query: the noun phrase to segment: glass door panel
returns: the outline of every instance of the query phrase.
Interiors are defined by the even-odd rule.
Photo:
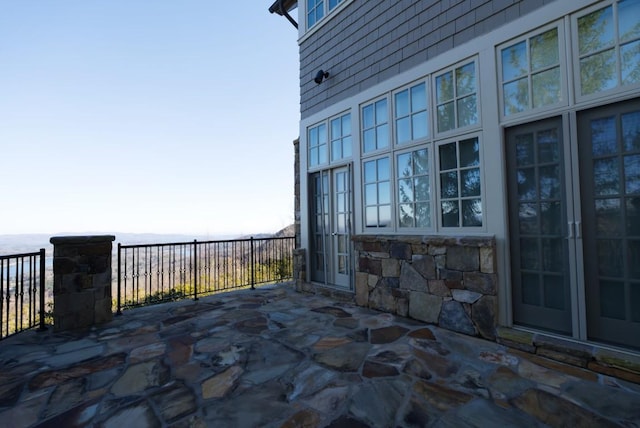
[[[640,138],[640,100],[633,100],[587,111],[578,116],[578,136],[580,171],[581,205],[583,224],[584,265],[587,317],[587,335],[591,339],[640,349]]]
[[[506,141],[509,211],[510,225],[511,268],[513,291],[513,307],[514,321],[519,324],[571,335],[572,327],[570,290],[571,278],[569,272],[569,251],[566,203],[567,199],[564,185],[566,177],[563,157],[562,120],[557,118],[507,129]]]

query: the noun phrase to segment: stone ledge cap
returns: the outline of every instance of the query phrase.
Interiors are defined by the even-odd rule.
[[[56,236],[50,238],[50,243],[55,245],[58,244],[85,244],[89,243],[112,242],[116,239],[114,235],[86,235],[84,236]]]

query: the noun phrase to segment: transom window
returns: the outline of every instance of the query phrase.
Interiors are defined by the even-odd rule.
[[[435,82],[437,121],[437,128],[438,132],[444,132],[476,124],[478,120],[477,95],[477,86],[476,65],[474,61],[445,72],[435,77]]]
[[[309,166],[313,167],[327,163],[327,128],[326,123],[322,123],[309,129],[308,134],[308,152]]]
[[[577,35],[579,67],[579,94],[584,95],[589,95],[623,86],[640,83],[640,3],[636,0],[621,0],[577,18]]]
[[[349,113],[330,120],[331,157],[331,161],[335,161],[341,159],[352,157],[351,117]]]
[[[389,147],[388,103],[386,98],[373,102],[362,107],[362,135],[363,153],[369,153],[381,149]]]
[[[397,206],[398,224],[400,228],[431,228],[431,205],[429,154],[428,149],[424,148],[410,152],[398,154],[396,157],[398,203]]]
[[[365,207],[364,218],[366,227],[383,228],[391,226],[391,199],[390,166],[389,157],[385,157],[374,160],[363,162],[364,188],[364,203]]]
[[[395,93],[394,98],[394,116],[396,144],[401,144],[428,137],[428,125],[427,96],[426,83],[422,83],[415,85]]]
[[[532,109],[556,104],[562,100],[561,88],[560,55],[558,39],[558,28],[556,27],[507,47],[501,50],[500,56],[501,64],[503,114],[506,116]]]
[[[479,139],[476,137],[438,145],[439,164],[441,221],[443,227],[479,227],[483,225],[482,201],[481,196],[480,151]]]

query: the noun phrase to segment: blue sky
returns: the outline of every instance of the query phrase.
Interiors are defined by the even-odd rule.
[[[298,135],[299,99],[297,30],[284,18],[269,13],[270,0],[243,3],[208,0],[0,0],[0,234],[27,233],[142,232],[218,235],[273,232],[293,222],[293,141]]]

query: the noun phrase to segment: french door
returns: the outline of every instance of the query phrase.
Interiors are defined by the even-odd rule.
[[[589,339],[640,348],[640,100],[635,100],[590,110],[578,115],[578,136],[582,219],[584,224],[583,233],[584,263],[587,321],[587,331]]]
[[[566,185],[566,174],[562,119],[557,118],[508,129],[506,136],[507,144],[509,217],[513,307],[514,319],[516,323],[566,334],[572,333],[571,288],[572,277],[570,254],[570,233],[567,209],[571,196]]]
[[[342,167],[311,174],[310,181],[311,245],[310,264],[311,280],[317,282],[344,288],[350,288],[352,267],[351,254],[352,181],[350,167]]]
[[[640,349],[640,100],[635,99],[577,113],[577,140],[572,144],[563,141],[565,124],[560,117],[511,128],[506,131],[506,141],[513,317],[515,323],[600,342]]]

